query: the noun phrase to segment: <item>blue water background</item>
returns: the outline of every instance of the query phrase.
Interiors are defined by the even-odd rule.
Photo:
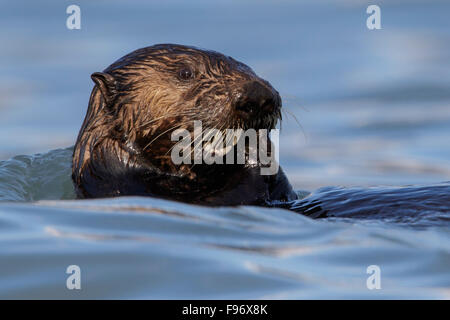
[[[19,1],[0,1],[0,160],[0,227],[0,298],[368,298],[450,298],[450,244],[448,227],[413,228],[377,221],[313,220],[284,210],[247,207],[210,209],[154,199],[128,198],[110,200],[74,201],[70,178],[70,151],[83,119],[93,84],[89,76],[132,50],[157,43],[177,43],[197,46],[222,52],[248,64],[281,93],[285,111],[280,140],[280,162],[295,188],[310,191],[323,186],[369,186],[437,183],[450,180],[450,5],[447,1],[377,1],[382,13],[382,30],[366,29],[367,1],[90,1],[77,1],[82,13],[81,30],[67,30],[65,10],[73,1]],[[74,263],[82,269],[82,290],[67,290],[65,269]],[[366,267],[375,264],[381,267],[382,290],[368,290]]]

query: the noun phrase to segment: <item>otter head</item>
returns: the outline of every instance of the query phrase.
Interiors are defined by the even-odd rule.
[[[170,138],[174,130],[184,128],[192,132],[194,121],[201,121],[203,128],[230,129],[273,129],[281,115],[281,99],[277,91],[266,81],[257,76],[248,66],[220,53],[179,45],[163,44],[137,50],[121,58],[103,71],[92,74],[95,86],[92,92],[86,117],[78,137],[74,152],[73,165],[73,178],[79,197],[111,196],[126,194],[167,196],[171,194],[195,195],[227,187],[210,181],[228,175],[243,168],[242,166],[212,165],[177,165],[172,162],[170,151],[176,143]]]

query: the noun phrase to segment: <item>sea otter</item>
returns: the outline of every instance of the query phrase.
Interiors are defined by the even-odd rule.
[[[95,84],[90,97],[87,113],[74,147],[72,177],[78,198],[92,198],[136,195],[141,196],[150,196],[204,205],[267,205],[295,200],[297,197],[281,168],[271,175],[261,175],[261,162],[248,161],[232,164],[175,164],[170,153],[175,143],[171,138],[171,134],[180,127],[191,129],[194,121],[201,121],[204,127],[223,129],[273,129],[281,118],[282,101],[278,92],[265,80],[256,75],[250,67],[230,57],[217,52],[187,46],[171,44],[160,44],[137,50],[123,57],[101,72],[94,72],[91,77]]]

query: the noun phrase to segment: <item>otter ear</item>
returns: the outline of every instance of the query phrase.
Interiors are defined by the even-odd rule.
[[[98,87],[101,93],[107,104],[108,104],[115,99],[114,98],[117,92],[116,87],[116,81],[113,76],[107,73],[100,72],[96,72],[91,75],[91,78],[95,83]]]

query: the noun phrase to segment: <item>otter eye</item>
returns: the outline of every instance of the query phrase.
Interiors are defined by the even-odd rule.
[[[178,72],[178,76],[183,80],[188,80],[193,78],[194,74],[192,70],[188,68],[183,68]]]

